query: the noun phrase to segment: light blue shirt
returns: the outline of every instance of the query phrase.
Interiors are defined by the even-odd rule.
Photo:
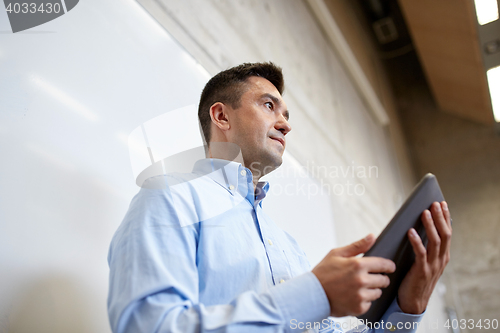
[[[111,327],[114,333],[134,332],[301,332],[312,326],[311,332],[343,332],[329,316],[330,306],[323,288],[312,272],[305,254],[292,237],[278,227],[262,210],[262,202],[270,185],[260,181],[254,194],[251,171],[238,163],[214,159],[204,159],[196,163],[192,173],[162,175],[149,178],[132,201],[128,211],[112,240],[108,257],[110,272],[108,310]],[[384,322],[418,323],[423,315],[403,314],[395,301],[383,317]],[[411,332],[415,331],[402,329],[397,332]],[[385,332],[380,328],[375,332]]]

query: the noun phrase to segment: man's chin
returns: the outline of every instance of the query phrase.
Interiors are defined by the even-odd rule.
[[[283,162],[283,160],[282,155],[275,155],[271,157],[266,164],[264,171],[264,174],[267,174],[275,170],[281,166]]]
[[[267,156],[263,158],[247,163],[250,161],[246,161],[245,166],[249,168],[254,176],[256,176],[259,178],[277,169],[283,163],[281,155],[278,156]]]

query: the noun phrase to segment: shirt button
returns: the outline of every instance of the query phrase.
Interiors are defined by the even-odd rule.
[[[282,278],[279,282],[280,284],[285,282],[284,278],[283,280]]]
[[[273,243],[269,238],[268,241],[269,245],[273,245]]]
[[[230,190],[234,190],[235,187],[232,185],[230,185],[229,188]]]
[[[246,176],[246,170],[241,170],[240,174],[243,176]]]

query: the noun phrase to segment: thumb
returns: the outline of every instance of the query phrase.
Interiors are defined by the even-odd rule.
[[[343,247],[335,249],[333,251],[335,255],[345,257],[350,257],[355,256],[359,254],[364,253],[369,250],[376,240],[373,234],[371,233],[362,239]]]

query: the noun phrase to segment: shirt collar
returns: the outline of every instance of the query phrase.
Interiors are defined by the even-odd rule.
[[[265,181],[259,181],[256,187],[255,196],[255,201],[260,201],[264,199],[269,189],[269,182]]]
[[[237,188],[238,182],[238,169],[241,164],[236,162],[220,159],[201,159],[194,164],[193,172],[202,176],[206,176],[210,178],[223,187],[227,189],[232,193]]]
[[[202,176],[206,176],[210,178],[233,194],[238,188],[239,178],[242,177],[246,180],[247,175],[252,175],[250,170],[246,168],[240,163],[232,161],[212,158],[197,160],[193,168],[193,173],[198,174]],[[257,183],[256,192],[256,200],[262,200],[267,194],[269,187],[269,183],[266,181],[261,181]],[[245,175],[240,174],[242,170],[246,171]]]

